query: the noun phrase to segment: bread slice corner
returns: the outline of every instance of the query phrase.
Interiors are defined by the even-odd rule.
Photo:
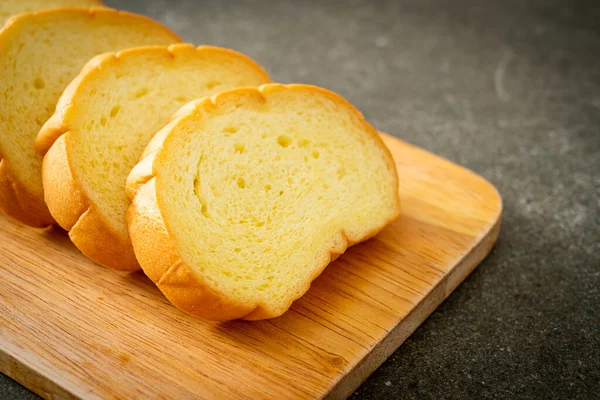
[[[372,237],[400,214],[398,179],[393,158],[377,133],[354,107],[338,95],[315,86],[268,84],[260,87],[235,89],[189,104],[178,117],[159,132],[128,179],[128,194],[132,202],[126,213],[130,236],[142,268],[172,303],[184,311],[211,320],[247,319],[254,320],[279,316],[307,291],[311,283],[328,264],[352,245]],[[159,249],[168,249],[166,257]]]

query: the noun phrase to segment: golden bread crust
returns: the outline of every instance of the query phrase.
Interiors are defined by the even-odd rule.
[[[229,320],[243,317],[251,312],[256,306],[228,302],[225,298],[212,290],[195,276],[188,267],[184,265],[167,231],[156,203],[154,179],[143,185],[140,195],[134,199],[127,212],[126,217],[130,232],[130,236],[136,250],[140,263],[145,266],[144,272],[159,288],[164,295],[176,306],[187,313],[207,319],[219,321]]]
[[[257,320],[271,318],[281,315],[281,311],[274,312],[259,304],[241,304],[230,301],[216,290],[183,261],[169,232],[177,227],[170,227],[161,216],[160,209],[161,202],[170,201],[156,191],[157,173],[157,163],[162,163],[161,150],[169,139],[169,133],[174,126],[194,113],[200,114],[237,95],[247,94],[265,96],[274,91],[285,90],[303,90],[324,94],[335,101],[348,107],[386,151],[391,168],[395,171],[396,167],[391,154],[381,139],[377,131],[366,122],[360,112],[344,99],[333,93],[321,88],[305,85],[290,85],[268,84],[255,88],[240,88],[227,91],[208,98],[192,102],[185,107],[185,112],[179,112],[176,119],[159,131],[144,153],[145,158],[134,168],[127,181],[128,197],[132,202],[127,212],[127,222],[136,253],[143,269],[172,303],[183,311],[204,318],[214,320],[226,320],[238,318],[249,320]],[[310,287],[311,282],[319,276],[328,264],[334,260],[350,246],[368,239],[380,232],[383,228],[400,214],[400,200],[398,196],[398,180],[395,173],[396,210],[387,221],[376,229],[362,233],[355,237],[350,237],[342,230],[334,239],[328,251],[320,256],[316,262],[318,266],[304,282],[299,283],[300,289],[294,298],[290,298],[283,311],[287,310],[294,301],[306,293]]]
[[[0,157],[0,209],[9,216],[23,223],[32,227],[41,228],[47,227],[54,224],[55,222],[45,203],[30,193],[27,188],[23,185],[12,171],[6,159]]]
[[[110,8],[105,6],[103,2],[99,0],[79,0],[78,2],[72,1],[61,2],[40,0],[40,2],[43,6],[33,8],[30,4],[24,4],[18,0],[12,0],[16,3],[20,4],[16,7],[13,5],[9,4],[9,0],[2,0],[6,3],[1,7],[6,12],[12,13],[8,18],[0,18],[0,28],[2,28],[3,23],[6,24],[13,18],[18,15],[26,13],[37,12],[50,9],[65,8],[70,8],[74,7],[81,8]]]
[[[140,268],[129,240],[112,231],[94,207],[82,192],[79,185],[74,181],[68,162],[66,151],[66,142],[68,134],[60,137],[52,146],[44,158],[42,173],[46,201],[60,226],[69,232],[69,236],[73,242],[86,256],[99,263],[113,269],[124,271],[136,271]]]

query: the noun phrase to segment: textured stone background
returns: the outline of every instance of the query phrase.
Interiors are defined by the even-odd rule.
[[[451,398],[594,398],[600,389],[600,1],[514,0],[499,2],[471,0],[367,1],[188,1],[164,0],[132,1],[106,0],[109,5],[149,15],[170,26],[190,42],[225,46],[245,52],[266,67],[276,81],[309,83],[325,86],[349,98],[377,128],[462,164],[486,177],[498,187],[505,201],[504,225],[499,242],[492,254],[365,384],[361,386],[352,398]],[[0,373],[0,399],[27,399],[36,397]]]

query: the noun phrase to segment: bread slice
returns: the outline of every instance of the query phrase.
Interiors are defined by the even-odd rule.
[[[212,320],[246,319],[253,320],[279,316],[307,291],[311,283],[330,262],[352,245],[371,237],[399,215],[398,179],[393,158],[375,130],[352,105],[334,93],[314,86],[269,84],[256,88],[240,88],[190,103],[153,140],[146,150],[145,157],[132,171],[128,179],[128,195],[132,202],[127,214],[130,235],[141,266],[171,302],[188,313]]]
[[[10,17],[23,13],[29,13],[43,10],[56,8],[75,7],[89,8],[90,7],[102,7],[103,3],[99,0],[2,0],[0,3],[0,29]]]
[[[264,70],[248,57],[230,50],[206,46],[196,48],[191,45],[174,45],[169,47],[144,47],[103,55],[91,61],[79,77],[71,83],[60,100],[55,114],[43,127],[36,141],[36,147],[43,154],[50,148],[43,162],[43,179],[46,201],[52,214],[63,228],[70,230],[70,238],[84,254],[101,264],[113,269],[131,271],[141,268],[135,257],[125,222],[125,214],[128,204],[125,192],[126,178],[154,134],[168,122],[173,113],[190,100],[239,86],[256,86],[270,81]]]
[[[181,42],[176,34],[153,20],[137,15],[105,8],[88,9],[62,8],[20,15],[10,19],[0,33],[0,208],[13,217],[31,226],[42,227],[52,224],[53,220],[44,202],[41,177],[42,158],[34,151],[33,144],[39,129],[51,115],[62,92],[90,58],[101,53],[132,47],[155,44],[164,45]]]

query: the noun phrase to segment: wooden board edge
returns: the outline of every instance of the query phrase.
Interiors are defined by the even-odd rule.
[[[498,193],[498,213],[488,230],[481,235],[476,241],[477,242],[462,258],[424,297],[422,301],[413,308],[407,316],[393,327],[382,340],[377,343],[364,357],[336,382],[322,398],[328,400],[347,399],[382,363],[414,332],[489,254],[493,248],[498,238],[501,224],[502,201]],[[488,182],[491,187],[497,192],[496,188]]]
[[[58,384],[50,377],[46,376],[41,372],[29,367],[27,363],[17,359],[8,352],[0,348],[0,371],[9,377],[30,390],[44,399],[53,400],[78,400],[80,398]]]

